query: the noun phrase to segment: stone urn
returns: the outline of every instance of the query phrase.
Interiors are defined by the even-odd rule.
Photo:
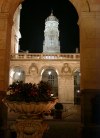
[[[23,102],[11,101],[4,99],[3,98],[3,103],[9,108],[13,111],[20,114],[21,115],[23,115],[27,117],[28,116],[32,116],[30,117],[34,116],[32,117],[37,116],[38,118],[38,115],[43,114],[51,110],[55,105],[58,100],[57,98],[54,98],[54,100],[45,102],[30,102],[26,103],[28,102]]]
[[[54,100],[45,102],[28,102],[30,103],[24,102],[19,102],[11,101],[4,99],[3,98],[3,103],[9,108],[14,111],[14,112],[19,113],[19,117],[18,117],[13,125],[13,127],[15,130],[17,134],[17,138],[42,138],[44,131],[46,131],[48,129],[48,125],[45,123],[44,122],[43,117],[42,115],[47,112],[48,112],[54,107],[58,100],[56,97]]]

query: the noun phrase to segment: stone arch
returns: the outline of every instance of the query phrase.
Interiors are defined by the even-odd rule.
[[[70,1],[73,5],[77,11],[78,15],[80,16],[81,11],[89,11],[90,10],[90,6],[88,0],[80,0],[82,1],[78,0],[70,0]]]
[[[24,67],[25,69],[25,67],[21,65],[12,66],[14,65],[10,66],[10,69],[15,69],[16,67],[20,67],[21,69],[25,71]]]
[[[3,49],[3,52],[1,51],[3,59],[5,60],[3,62],[2,60],[3,68],[5,68],[5,70],[3,72],[4,79],[3,81],[1,80],[0,86],[2,87],[0,88],[2,91],[6,90],[6,89],[8,86],[8,82],[9,78],[8,76],[9,72],[10,56],[11,40],[11,31],[13,23],[13,17],[14,13],[18,6],[19,5],[21,4],[23,0],[11,0],[5,1],[7,0],[1,0],[0,3],[0,12],[1,12],[0,16],[0,20],[2,20],[3,25],[5,22],[5,30],[4,30],[6,35],[4,37],[3,35],[4,42],[1,43],[4,43],[0,46],[3,47],[5,46],[5,49]],[[81,0],[71,0],[69,1],[73,4],[76,9],[78,13],[80,19],[81,14],[79,13],[82,11],[89,11],[88,5],[86,1],[86,0],[85,1],[83,0],[79,1]]]
[[[100,86],[98,80],[100,77],[100,71],[98,70],[97,69],[97,62],[94,61],[99,61],[100,57],[99,52],[99,45],[100,39],[96,40],[96,38],[99,38],[99,34],[100,28],[97,28],[99,25],[99,21],[100,23],[99,17],[100,13],[97,11],[100,11],[100,8],[95,9],[98,13],[94,12],[91,12],[91,14],[88,14],[90,7],[89,9],[89,4],[93,4],[93,1],[97,2],[96,1],[97,0],[70,0],[73,4],[78,12],[79,18],[79,20],[82,14],[80,13],[83,12],[87,14],[86,18],[90,17],[92,18],[90,21],[88,20],[91,26],[90,27],[90,31],[98,31],[97,35],[93,40],[93,42],[96,46],[96,48],[91,46],[91,43],[87,43],[87,45],[84,44],[82,40],[80,41],[81,45],[81,62],[82,62],[81,66],[82,70],[81,70],[83,74],[82,75],[82,85],[81,83],[82,93],[86,92],[85,93],[85,96],[83,93],[82,104],[82,109],[85,109],[83,110],[82,111],[82,123],[89,124],[93,123],[91,119],[92,115],[92,113],[91,112],[87,112],[86,113],[87,109],[90,111],[91,107],[91,98],[92,96],[92,99],[96,92],[97,93],[100,88]],[[3,92],[6,91],[6,90],[8,83],[9,64],[10,60],[10,51],[11,31],[13,15],[17,7],[22,1],[23,0],[0,0],[0,33],[1,35],[0,40],[1,38],[0,45],[0,56],[1,54],[0,61],[1,68],[0,79],[0,101],[1,101],[3,96],[4,96]],[[93,68],[86,68],[87,65],[88,67],[88,63],[92,63],[92,67],[95,67]],[[89,51],[90,53],[90,58],[88,58],[88,60],[89,62],[86,61],[86,56],[87,58]],[[95,22],[97,22],[97,25],[96,29],[92,27],[94,27]],[[88,26],[86,26],[82,29],[88,29]],[[84,22],[82,22],[83,24],[79,27],[81,28],[84,23]],[[86,46],[88,46],[88,49],[85,49]],[[91,60],[91,56],[92,54],[92,59],[94,59],[95,60]],[[94,11],[94,4],[93,6],[93,11]],[[96,6],[100,5],[100,4],[95,4],[97,5]],[[93,21],[93,24],[90,22]],[[93,50],[97,49],[96,50],[96,51]],[[93,28],[94,30],[91,29]],[[82,36],[84,37],[83,34]],[[91,78],[92,75],[92,80]],[[91,92],[92,89],[92,94]],[[87,92],[86,90],[87,88]],[[89,92],[89,96],[88,94]],[[99,3],[99,0],[98,2]],[[87,12],[84,12],[85,11]],[[96,30],[97,29],[99,30]],[[61,94],[62,96],[62,93]]]
[[[10,32],[11,32],[11,30],[13,22],[13,16],[17,8],[23,1],[24,0],[18,0],[12,1],[14,0],[9,0],[7,3],[6,0],[3,0],[2,4],[1,5],[1,11],[4,12],[8,12],[9,14],[8,21],[9,19],[10,24],[9,28]],[[81,0],[70,0],[70,1],[75,8],[80,18],[80,12],[83,11],[89,11],[89,2],[88,4],[86,0],[85,1],[83,0],[79,1]],[[7,43],[9,44],[12,42]],[[7,40],[10,41],[10,40],[11,39]],[[9,35],[8,32],[7,34]],[[11,37],[11,33],[10,34]],[[9,38],[8,36],[7,38]]]
[[[58,95],[58,73],[56,69],[55,71],[55,68],[50,66],[46,66],[44,70],[42,70],[41,77],[42,80],[45,81],[49,82],[49,83],[52,87],[52,93],[56,98]]]
[[[20,66],[14,66],[12,68],[10,68],[10,72],[9,72],[9,84],[11,84],[13,81],[17,81],[18,80],[18,81],[25,81],[25,71],[23,67]],[[20,73],[20,74],[19,73]],[[19,75],[18,74],[19,74]]]
[[[52,69],[56,71],[57,75],[59,75],[59,73],[58,69],[52,66],[44,66],[40,69],[39,74],[39,75],[43,75],[41,74],[47,69]]]
[[[11,64],[10,69],[15,69],[13,68],[20,67],[26,74],[26,70],[24,69],[26,69],[24,65],[19,65],[21,64],[18,65],[14,66],[16,65],[12,65]]]
[[[74,73],[77,71],[81,72],[80,71],[80,67],[76,67],[72,70],[72,74],[74,77]]]
[[[7,0],[3,0],[3,3],[2,1],[0,5],[2,6],[0,6],[1,10],[1,11],[5,12],[9,12],[11,16],[12,14],[12,17],[14,13],[19,4],[20,4],[25,0],[18,0],[12,1],[14,0],[8,0],[8,2],[5,1]],[[78,0],[70,0],[70,1],[73,5],[77,11],[78,15],[80,15],[80,12],[83,11],[89,11],[90,3],[89,4],[88,0],[80,0],[82,1]]]
[[[1,12],[9,13],[9,16],[12,17],[19,4],[22,3],[23,0],[14,0],[16,1],[11,0],[5,1],[7,0],[3,0],[1,1],[0,2],[0,6]]]

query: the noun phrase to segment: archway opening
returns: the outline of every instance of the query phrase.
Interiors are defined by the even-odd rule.
[[[56,16],[57,17],[59,21],[60,39],[60,49],[61,53],[75,53],[78,48],[78,53],[80,48],[79,43],[79,27],[77,23],[78,21],[78,15],[76,10],[72,4],[68,1],[64,0],[58,2],[57,0],[53,1],[54,0],[50,0],[44,3],[43,4],[43,0],[39,5],[37,1],[35,4],[33,0],[27,0],[23,2],[22,3],[21,16],[20,29],[22,37],[20,40],[20,52],[23,51],[27,51],[27,50],[31,53],[41,53],[43,50],[44,31],[45,24],[45,20],[50,14],[52,9],[55,17]],[[37,9],[39,9],[38,13],[37,10]]]
[[[43,39],[41,40],[42,37],[44,32],[43,33],[44,28],[43,30],[45,23],[45,20],[51,12],[51,8],[53,9],[54,15],[56,15],[59,20],[59,26],[61,31],[60,31],[62,35],[60,36],[61,46],[61,52],[65,53],[67,52],[68,54],[68,51],[72,53],[74,52],[74,53],[76,52],[76,48],[79,48],[79,30],[77,22],[78,22],[78,15],[73,5],[68,1],[67,2],[64,0],[58,5],[58,3],[59,2],[55,1],[54,2],[48,1],[48,3],[45,3],[45,7],[43,3],[42,2],[41,7],[37,4],[39,3],[33,4],[35,3],[31,0],[27,0],[23,2],[22,1],[21,18],[20,16],[21,21],[20,23],[20,27],[18,27],[18,32],[20,28],[20,30],[22,38],[20,39],[20,46],[21,48],[22,44],[24,49],[20,48],[22,49],[22,52],[27,50],[30,52],[42,52],[41,49],[43,45]],[[36,8],[38,5],[40,12],[38,13],[36,12]],[[36,37],[36,41],[38,40],[39,43],[32,43],[35,41],[35,37]],[[39,48],[38,49],[40,51],[35,50],[35,46]],[[30,46],[33,46],[31,47],[33,51],[30,50]],[[41,42],[41,46],[40,48],[39,45],[39,44]],[[59,11],[59,9],[64,9],[61,11]],[[36,29],[39,32],[37,33],[36,34]],[[22,40],[23,42],[25,39],[25,43],[21,42]],[[42,26],[43,28],[40,29],[40,26]],[[66,33],[64,33],[64,30],[66,30]],[[70,28],[69,30],[69,25],[71,25]],[[16,18],[19,19],[19,18],[20,17]],[[33,31],[32,32],[32,33],[29,32]],[[65,43],[63,42],[66,41]],[[27,44],[27,49],[26,47]],[[34,6],[35,4],[35,8]],[[42,10],[41,8],[42,6]],[[42,30],[42,34],[41,32]],[[77,35],[77,39],[76,37]],[[27,38],[29,37],[29,39]],[[70,39],[70,43],[69,41]],[[63,48],[64,46],[64,50]],[[23,30],[25,31],[22,31]],[[19,36],[19,33],[18,34]],[[24,37],[24,40],[23,39]],[[28,42],[27,40],[28,39]],[[21,53],[21,50],[20,51]]]
[[[45,70],[44,71],[42,74],[42,80],[45,81],[49,82],[49,83],[52,87],[52,92],[53,96],[58,97],[58,76],[55,70],[50,68],[49,68]]]

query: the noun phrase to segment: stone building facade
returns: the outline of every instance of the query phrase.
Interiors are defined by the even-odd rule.
[[[14,75],[16,75],[18,81],[18,76],[22,74],[16,74],[17,72],[24,73],[23,77],[24,75],[25,82],[28,82],[37,83],[41,80],[43,80],[43,74],[47,69],[48,71],[48,72],[53,70],[57,75],[54,79],[56,78],[57,84],[55,87],[57,90],[57,95],[54,96],[58,96],[60,102],[65,103],[74,103],[74,74],[76,71],[80,71],[80,54],[76,53],[78,54],[39,54],[41,53],[37,54],[30,53],[26,54],[21,53],[17,54],[12,54],[10,64],[9,82],[10,83],[11,83],[15,80],[14,79],[16,80],[16,78],[14,78]],[[48,77],[47,80],[45,81],[48,81]]]

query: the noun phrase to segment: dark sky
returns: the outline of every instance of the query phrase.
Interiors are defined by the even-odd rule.
[[[20,40],[20,49],[25,51],[27,50],[32,53],[41,53],[43,49],[44,32],[45,24],[45,19],[51,14],[51,10],[53,10],[53,14],[58,18],[59,22],[59,27],[60,35],[59,33],[60,45],[61,53],[74,53],[77,46],[79,49],[79,29],[77,24],[78,18],[77,12],[76,11],[72,4],[67,0],[47,0],[47,2],[43,1],[45,0],[40,1],[30,0],[25,0],[22,4],[20,24],[20,29],[22,37]]]

